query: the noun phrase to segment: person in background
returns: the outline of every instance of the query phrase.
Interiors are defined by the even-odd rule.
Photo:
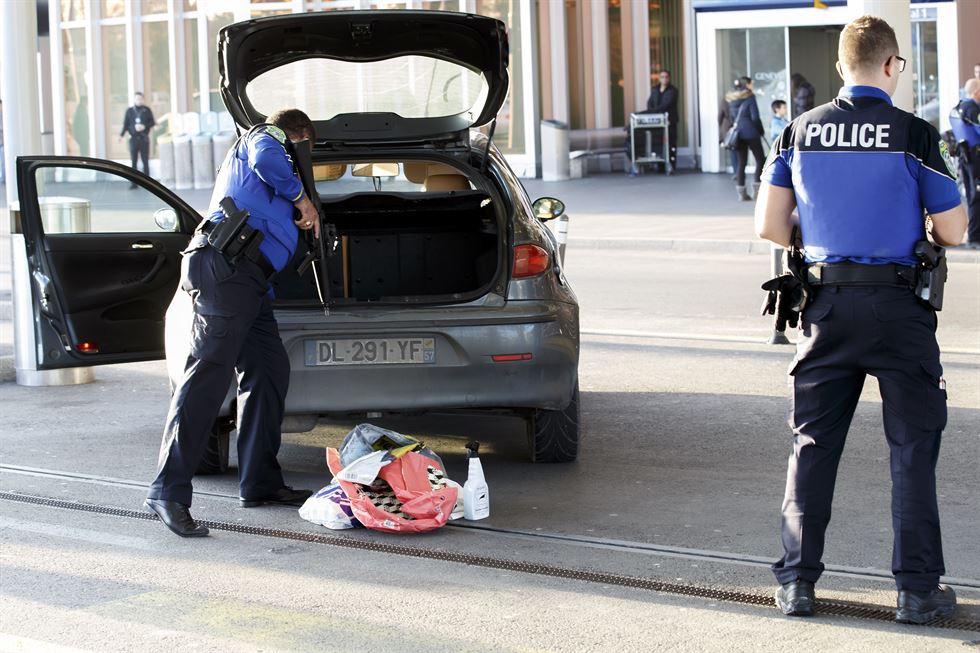
[[[732,123],[728,113],[728,103],[723,97],[719,103],[718,113],[717,117],[719,133],[720,144],[731,127]],[[729,149],[728,151],[731,170],[732,170],[731,179],[734,180],[736,176],[737,166],[737,154],[735,150]]]
[[[967,242],[965,246],[971,249],[980,249],[980,79],[975,77],[968,80],[964,86],[965,98],[955,107],[962,124],[959,130],[954,126],[954,132],[958,138],[962,135],[958,157],[959,171],[965,192],[968,217]]]
[[[973,71],[973,77],[970,79],[975,79],[980,81],[980,63],[976,63],[978,64],[974,64]],[[959,98],[961,100],[967,99],[969,96],[966,90],[966,85],[960,89]]]
[[[791,77],[791,84],[793,91],[793,99],[794,107],[793,118],[797,117],[810,110],[815,107],[815,89],[803,75],[795,72]]]
[[[761,122],[758,105],[753,90],[752,80],[748,77],[741,77],[735,81],[733,90],[726,94],[729,117],[739,133],[736,148],[737,157],[736,178],[736,189],[738,198],[743,201],[751,201],[752,197],[747,194],[745,183],[745,170],[747,165],[748,151],[752,151],[756,164],[754,176],[754,192],[758,193],[765,156],[761,142],[765,130]]]
[[[134,104],[126,110],[122,127],[119,137],[119,142],[122,142],[123,136],[128,133],[130,137],[131,166],[136,171],[138,158],[142,158],[144,175],[149,176],[149,168],[148,164],[150,144],[149,138],[151,129],[156,123],[151,109],[145,105],[143,93],[137,92],[134,96]]]
[[[653,113],[666,113],[669,121],[668,134],[669,160],[672,169],[676,167],[677,124],[679,117],[677,108],[679,95],[678,89],[670,83],[670,72],[666,70],[661,70],[658,76],[659,84],[653,88],[647,103],[647,111]]]
[[[769,132],[769,140],[774,143],[778,140],[783,130],[789,123],[787,114],[788,110],[787,103],[783,100],[776,99],[771,104],[772,115]]]

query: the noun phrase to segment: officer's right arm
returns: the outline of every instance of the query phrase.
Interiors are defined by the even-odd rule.
[[[774,142],[763,171],[762,184],[758,193],[755,211],[755,231],[759,237],[785,247],[789,247],[793,228],[799,224],[798,215],[794,213],[796,198],[792,178],[792,173],[788,161],[792,144],[792,124],[784,129],[779,139]]]

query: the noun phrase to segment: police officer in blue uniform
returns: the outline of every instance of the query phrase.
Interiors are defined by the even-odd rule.
[[[953,111],[950,117],[951,126],[958,144],[958,154],[959,168],[965,191],[968,214],[967,246],[973,249],[980,249],[980,79],[972,78],[966,82],[964,89],[965,97]]]
[[[183,376],[174,392],[165,428],[157,473],[145,503],[173,533],[185,537],[206,536],[209,530],[191,518],[192,477],[199,464],[213,424],[232,379],[238,377],[238,447],[240,502],[245,508],[265,504],[301,505],[311,493],[286,487],[277,459],[290,367],[271,306],[270,278],[290,261],[298,240],[298,229],[319,231],[319,217],[295,172],[286,148],[287,140],[313,139],[314,127],[305,113],[292,108],[270,116],[269,123],[249,130],[229,152],[218,173],[208,219],[203,222],[184,253],[180,287],[192,296],[194,312],[190,351]],[[229,196],[238,208],[249,211],[247,227],[260,232],[259,247],[233,261],[209,243],[208,235],[221,221],[230,219],[218,204]]]
[[[783,557],[772,566],[779,584],[775,603],[787,615],[811,615],[814,610],[814,584],[821,576],[825,532],[829,522],[835,479],[847,432],[867,374],[877,377],[882,398],[884,426],[891,453],[894,574],[898,590],[897,621],[919,623],[953,613],[956,594],[938,581],[944,570],[935,477],[941,434],[946,422],[946,393],[936,336],[936,313],[913,294],[910,285],[922,270],[914,253],[916,242],[925,239],[928,213],[930,235],[940,246],[960,243],[966,222],[949,153],[936,130],[926,122],[892,106],[891,99],[905,65],[892,28],[880,18],[864,15],[843,28],[840,39],[838,70],[845,83],[837,98],[796,118],[783,132],[768,159],[756,212],[756,229],[760,237],[787,247],[797,225],[800,230],[813,297],[803,312],[798,351],[789,371],[792,390],[790,423],[794,436],[782,513]]]

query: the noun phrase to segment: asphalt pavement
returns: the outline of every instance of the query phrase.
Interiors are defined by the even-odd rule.
[[[35,389],[0,383],[0,490],[116,508],[118,516],[26,504],[0,496],[0,650],[90,650],[597,651],[810,649],[924,651],[961,650],[980,641],[980,633],[827,615],[805,620],[783,618],[772,606],[732,603],[716,592],[703,599],[598,580],[553,577],[534,572],[533,564],[759,597],[773,591],[768,565],[779,553],[778,520],[789,442],[785,372],[793,347],[765,345],[771,323],[758,316],[759,285],[768,275],[767,248],[751,245],[751,206],[738,203],[724,176],[683,174],[671,177],[610,175],[571,182],[527,182],[532,196],[553,195],[565,200],[573,217],[565,271],[582,304],[582,451],[575,465],[530,465],[518,421],[506,418],[441,417],[382,419],[378,423],[421,437],[444,457],[451,478],[464,481],[466,439],[478,438],[491,494],[491,518],[409,538],[356,530],[335,534],[301,520],[291,508],[240,509],[234,473],[197,479],[194,515],[225,524],[204,541],[180,541],[156,522],[134,518],[155,466],[169,389],[162,361],[100,368],[92,385]],[[977,537],[980,441],[980,256],[963,251],[951,262],[951,279],[939,332],[950,399],[950,417],[939,465],[939,488],[948,576],[961,596],[957,619],[980,622],[980,541]],[[844,453],[818,597],[870,606],[893,606],[888,460],[876,383],[869,378]],[[286,434],[280,460],[292,485],[317,488],[329,482],[323,447],[336,446],[353,423],[324,423],[308,434]],[[352,542],[408,546],[431,552],[431,559],[303,541],[301,537],[327,534]],[[485,556],[504,563],[495,567],[445,561],[448,555]],[[246,525],[272,530],[264,535],[230,532]],[[749,243],[731,247],[699,243]]]

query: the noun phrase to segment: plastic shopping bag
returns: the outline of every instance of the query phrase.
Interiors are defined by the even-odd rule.
[[[340,452],[333,448],[327,448],[327,465],[348,498],[353,516],[366,528],[388,532],[425,532],[444,526],[457,503],[457,487],[450,486],[441,461],[418,452],[410,451],[380,468],[377,478],[369,484],[357,484],[342,479],[343,468]]]
[[[353,515],[350,502],[338,483],[334,482],[320,490],[310,497],[299,510],[300,517],[308,521],[335,530],[340,530],[361,527],[361,525]]]

